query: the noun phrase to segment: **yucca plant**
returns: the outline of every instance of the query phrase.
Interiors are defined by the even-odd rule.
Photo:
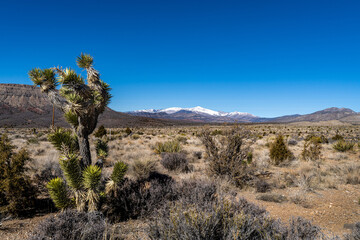
[[[52,132],[48,135],[48,139],[56,149],[62,152],[65,151],[71,152],[75,152],[79,151],[78,139],[76,135],[75,135],[69,131],[61,128],[57,128]]]
[[[99,195],[98,190],[97,192],[100,183],[101,177],[101,168],[97,166],[91,165],[90,164],[83,172],[83,182],[84,186],[87,191],[86,198],[87,203],[88,201],[88,209],[89,211],[93,211],[97,210],[97,206],[99,201]]]
[[[123,179],[128,169],[128,166],[124,163],[120,161],[119,161],[115,163],[110,179],[106,184],[106,193],[112,193],[116,194],[116,189],[118,185]]]
[[[93,132],[96,127],[99,115],[103,113],[111,98],[109,85],[101,80],[99,72],[93,68],[93,58],[87,54],[81,54],[77,59],[77,65],[81,68],[85,69],[87,73],[87,81],[79,74],[69,68],[64,69],[61,67],[57,67],[45,69],[41,69],[37,68],[33,69],[29,72],[29,76],[35,85],[40,86],[41,90],[47,94],[51,102],[60,109],[64,113],[64,117],[71,126],[77,138],[79,154],[81,155],[81,165],[84,169],[92,163],[88,136]],[[55,89],[60,85],[60,90]],[[61,145],[56,147],[60,149]],[[65,140],[70,140],[66,138]]]
[[[63,180],[64,179],[59,178],[55,178],[51,180],[50,181],[47,185],[50,195],[56,207],[62,210],[63,210],[69,207],[71,204],[68,194],[67,187],[66,189],[66,185]]]

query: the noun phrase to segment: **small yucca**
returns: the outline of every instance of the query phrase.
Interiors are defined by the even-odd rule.
[[[64,209],[70,206],[70,200],[68,196],[68,194],[65,183],[64,182],[61,178],[53,178],[47,185],[47,187],[49,191],[51,197],[56,207],[63,210]]]
[[[86,199],[88,203],[88,207],[89,211],[94,211],[97,209],[97,205],[99,201],[99,196],[97,192],[97,189],[100,183],[101,177],[101,168],[97,166],[93,165],[89,165],[83,172],[83,182],[84,186],[87,190],[87,197]]]
[[[117,186],[123,179],[128,169],[128,166],[124,163],[120,161],[119,161],[115,163],[110,179],[106,184],[106,193],[114,192],[115,194]]]
[[[108,154],[108,145],[106,141],[102,139],[98,139],[96,142],[96,153],[99,158],[106,158]]]

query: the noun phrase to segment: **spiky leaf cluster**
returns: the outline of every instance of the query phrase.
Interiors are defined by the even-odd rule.
[[[71,131],[68,131],[61,128],[58,128],[53,132],[48,135],[48,139],[56,148],[58,150],[62,152],[65,150],[72,153],[77,152],[79,149],[78,141],[77,136],[71,133]]]
[[[43,69],[35,68],[29,72],[29,76],[33,83],[41,87],[44,92],[48,93],[52,92],[51,99],[53,103],[59,106],[66,116],[65,117],[68,122],[76,129],[78,128],[79,120],[81,119],[92,118],[91,121],[83,121],[89,126],[84,126],[88,129],[89,135],[97,125],[93,123],[96,122],[99,114],[101,114],[109,103],[111,98],[109,85],[101,80],[99,72],[93,68],[93,59],[90,55],[82,53],[77,59],[78,66],[85,69],[87,73],[87,83],[85,80],[80,74],[69,68],[64,69],[60,67],[56,67],[48,69]],[[60,84],[61,86],[59,92],[56,91],[56,87]]]
[[[89,165],[83,172],[83,183],[85,188],[91,190],[96,190],[99,185],[101,178],[101,168],[97,166],[93,165]]]
[[[88,54],[80,53],[82,54],[78,57],[77,58],[77,65],[81,68],[87,69],[88,68],[92,67],[93,63],[93,58]]]
[[[64,182],[61,178],[53,178],[47,185],[47,187],[49,191],[51,197],[54,202],[56,207],[60,209],[64,209],[70,206],[70,200],[68,196],[68,194],[65,183]]]
[[[67,181],[68,185],[76,190],[81,190],[82,186],[82,174],[80,164],[80,162],[77,155],[72,153],[64,155],[60,158],[60,165],[63,172]]]
[[[128,169],[128,165],[127,165],[121,161],[119,161],[114,164],[114,166],[113,171],[110,178],[111,178],[111,180],[118,184],[122,181]]]
[[[64,113],[64,118],[65,116],[66,121],[76,128],[78,127],[79,123],[77,114],[72,110],[71,109],[69,110],[68,111]]]
[[[51,90],[54,90],[58,84],[54,70],[50,69],[44,69],[44,70],[37,68],[30,70],[29,73],[29,77],[33,82],[35,85],[39,85],[42,89],[42,91],[47,92]]]

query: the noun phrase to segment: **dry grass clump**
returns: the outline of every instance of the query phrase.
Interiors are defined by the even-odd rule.
[[[333,149],[334,149],[339,152],[346,152],[350,150],[353,150],[354,144],[355,143],[344,141],[345,140],[341,140],[337,141],[334,145],[333,143]]]
[[[148,178],[151,172],[155,172],[157,167],[156,166],[156,162],[152,160],[137,160],[133,163],[132,168],[132,169],[134,173],[138,179],[143,179]]]
[[[164,152],[170,153],[179,152],[180,152],[181,148],[180,146],[180,142],[176,140],[172,140],[174,141],[169,141],[162,143],[160,142],[156,143],[155,148],[155,153],[160,154]]]
[[[345,179],[346,184],[351,184],[353,185],[360,184],[360,164],[350,164],[345,166],[344,167],[344,171]]]

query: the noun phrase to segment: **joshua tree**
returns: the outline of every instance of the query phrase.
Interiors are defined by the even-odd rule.
[[[29,73],[30,78],[36,86],[40,86],[42,91],[47,94],[51,102],[63,112],[66,120],[72,127],[77,136],[79,151],[81,158],[81,165],[83,169],[91,164],[91,157],[88,136],[93,132],[96,127],[99,115],[103,113],[111,98],[109,85],[101,80],[99,72],[93,68],[93,59],[90,55],[82,54],[77,58],[77,65],[81,68],[85,69],[87,73],[87,83],[84,78],[73,70],[69,68],[64,69],[61,67],[57,67],[45,69],[34,68]],[[62,85],[59,90],[55,89],[58,85]]]

